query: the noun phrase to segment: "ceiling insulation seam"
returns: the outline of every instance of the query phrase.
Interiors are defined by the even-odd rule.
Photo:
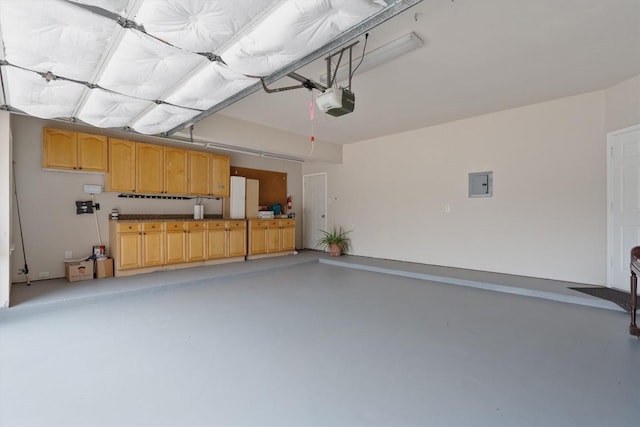
[[[64,81],[77,84],[83,86],[88,90],[99,89],[115,95],[120,95],[134,100],[151,102],[157,104],[164,104],[176,107],[202,112],[204,110],[184,105],[179,105],[158,99],[153,99],[138,97],[107,88],[90,82],[78,80],[56,75],[49,72],[46,73],[22,67],[3,61],[0,67],[11,67],[38,75],[48,82],[53,81]]]

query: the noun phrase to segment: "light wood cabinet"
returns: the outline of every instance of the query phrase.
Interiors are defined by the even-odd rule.
[[[83,133],[78,133],[77,137],[78,163],[78,169],[84,171],[103,172],[107,172],[108,162],[108,140],[106,136]]]
[[[279,252],[281,249],[281,237],[280,222],[277,218],[269,221],[267,232],[267,253]]]
[[[248,256],[271,254],[286,253],[295,251],[295,219],[273,219],[269,220],[249,219],[249,247]]]
[[[160,267],[179,268],[194,265],[205,265],[238,260],[244,260],[247,246],[247,224],[245,220],[181,221],[132,221],[124,220],[122,221],[110,221],[109,226],[111,253],[114,259],[115,275],[120,276],[155,271]]]
[[[207,259],[215,259],[244,257],[247,253],[247,231],[246,220],[228,221],[220,220],[218,221],[209,221],[207,224],[208,248]]]
[[[132,141],[110,138],[109,141],[109,170],[107,178],[107,191],[118,192],[135,192],[136,188],[136,143]]]
[[[244,257],[247,253],[247,222],[243,220],[241,221],[227,221],[227,238],[228,245],[227,257]]]
[[[164,184],[164,147],[152,144],[140,143],[136,143],[136,192],[147,194],[158,194],[163,192]]]
[[[142,241],[140,229],[140,224],[136,223],[119,223],[117,224],[112,224],[110,232],[110,238],[112,254],[115,259],[115,268],[121,270],[136,268],[142,267],[141,250]]]
[[[65,130],[49,128],[43,128],[43,144],[42,167],[48,169],[53,169],[74,170],[92,172],[106,172],[108,155],[107,140],[107,136],[82,133]]]
[[[209,221],[207,224],[207,232],[208,244],[207,259],[218,259],[227,257],[227,236],[226,221],[221,220],[219,221]]]
[[[207,236],[206,223],[198,221],[199,222],[187,222],[187,262],[202,261],[206,260],[207,250]]]
[[[249,242],[248,255],[258,255],[267,253],[267,244],[268,220],[249,220],[249,239],[248,237]]]
[[[210,154],[211,158],[210,169],[211,178],[210,183],[211,185],[210,192],[212,196],[221,197],[229,197],[230,192],[230,159],[226,156],[215,154]]]
[[[186,252],[186,234],[185,223],[180,221],[166,223],[165,242],[166,253],[165,262],[167,264],[172,264],[183,263],[187,261]]]
[[[295,251],[295,219],[287,219],[285,220],[280,220],[280,233],[281,249],[284,251]]]
[[[188,193],[188,178],[187,174],[188,168],[188,159],[187,150],[185,149],[170,147],[164,147],[164,179],[163,192],[167,194],[183,195]]]
[[[189,151],[188,154],[189,163],[188,180],[188,194],[193,195],[207,196],[211,195],[210,172],[210,165],[211,161],[209,153],[197,151]]]
[[[162,222],[146,222],[140,224],[142,231],[142,267],[159,266],[164,264],[164,239]]]

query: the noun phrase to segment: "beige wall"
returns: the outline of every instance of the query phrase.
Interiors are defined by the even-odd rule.
[[[345,146],[343,165],[304,164],[303,174],[328,171],[329,222],[352,229],[353,254],[595,284],[606,284],[606,168],[604,110],[605,94],[601,91],[476,117]],[[494,171],[494,197],[468,199],[468,172]],[[445,213],[445,204],[451,207],[451,213]]]
[[[104,174],[96,174],[42,170],[42,127],[74,128],[96,133],[101,131],[96,129],[76,127],[63,123],[13,115],[10,120],[13,133],[13,157],[16,162],[16,173],[27,257],[32,279],[37,280],[40,272],[48,272],[51,277],[64,277],[64,251],[71,250],[75,259],[89,256],[93,245],[98,243],[98,235],[94,216],[89,214],[77,215],[75,209],[75,200],[90,200],[91,196],[83,193],[83,184],[104,184]],[[96,196],[96,200],[101,206],[98,216],[102,242],[108,245],[108,217],[112,208],[117,207],[122,214],[158,213],[193,214],[194,200],[119,199],[116,193],[103,193]],[[234,153],[219,152],[230,156],[232,165],[284,172],[288,174],[288,189],[294,200],[294,211],[301,209],[301,164]],[[16,240],[16,250],[11,260],[11,281],[23,282],[25,277],[16,273],[22,267],[21,244]],[[222,200],[204,199],[205,214],[222,214]],[[17,236],[17,216],[14,215],[12,224],[14,236]],[[298,226],[297,242],[301,242],[301,230]],[[129,139],[138,140],[136,136],[129,135]]]
[[[332,163],[340,163],[342,159],[342,146],[317,140],[312,152],[308,136],[300,136],[226,116],[222,114],[215,114],[194,125],[193,138],[256,150],[265,150],[271,153],[291,156],[303,159],[312,159]],[[189,133],[180,133],[184,137],[188,137]]]
[[[628,80],[620,83],[610,88],[605,91],[605,121],[606,131],[608,132],[632,126],[640,123],[640,75]]]
[[[0,308],[5,308],[9,306],[10,283],[10,250],[12,237],[10,228],[11,220],[11,187],[12,182],[11,177],[11,148],[10,125],[10,116],[8,112],[0,111]]]

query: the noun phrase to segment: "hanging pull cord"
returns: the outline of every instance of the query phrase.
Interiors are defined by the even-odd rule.
[[[312,154],[314,150],[315,144],[314,128],[315,110],[315,94],[313,90],[310,90],[311,96],[311,98],[309,108],[309,115],[311,128],[310,139],[311,148],[310,153]]]

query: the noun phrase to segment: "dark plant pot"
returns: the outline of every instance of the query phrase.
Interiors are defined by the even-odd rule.
[[[329,250],[330,256],[334,256],[334,257],[343,255],[342,254],[342,252],[341,247],[335,244],[329,244]]]

